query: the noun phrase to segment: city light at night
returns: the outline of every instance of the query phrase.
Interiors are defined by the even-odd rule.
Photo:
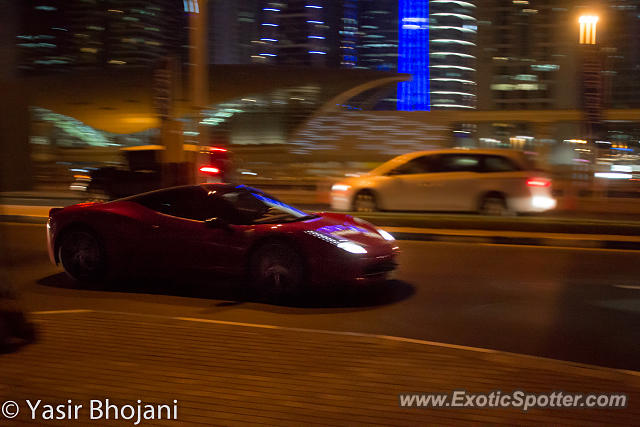
[[[274,425],[600,425],[638,425],[640,405],[640,0],[0,0],[0,425]]]

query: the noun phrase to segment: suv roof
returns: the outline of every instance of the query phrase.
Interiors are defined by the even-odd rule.
[[[510,158],[526,169],[534,169],[531,163],[526,157],[525,153],[521,151],[509,149],[469,149],[454,148],[450,149],[430,150],[407,153],[396,157],[386,162],[369,172],[371,174],[382,174],[398,165],[406,162],[418,157],[429,155],[456,154],[485,155],[496,155]]]

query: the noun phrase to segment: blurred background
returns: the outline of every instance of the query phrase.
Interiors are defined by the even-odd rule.
[[[90,198],[91,181],[119,195],[119,187],[134,189],[210,180],[236,181],[257,186],[295,203],[326,204],[332,184],[344,177],[362,173],[401,153],[454,147],[526,150],[540,168],[551,174],[559,211],[570,213],[640,213],[640,0],[571,1],[521,0],[446,1],[442,0],[50,0],[22,1],[2,0],[0,14],[0,171],[4,196],[42,195]]]

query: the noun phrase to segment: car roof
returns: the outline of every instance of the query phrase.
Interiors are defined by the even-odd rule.
[[[524,153],[521,151],[510,149],[476,149],[454,148],[450,149],[429,150],[413,152],[404,154],[398,157],[406,156],[407,158],[412,157],[416,157],[424,155],[449,154],[474,154],[495,155],[518,156],[522,155]]]
[[[385,163],[394,163],[400,161],[404,162],[419,157],[427,155],[458,154],[485,155],[495,155],[506,156],[514,159],[521,160],[524,154],[522,151],[507,149],[458,149],[454,148],[450,149],[430,150],[407,153],[394,158]]]
[[[254,192],[264,194],[262,191],[248,186],[224,183],[203,183],[201,184],[176,186],[163,188],[147,192],[137,194],[119,199],[118,200],[124,201],[129,200],[133,200],[140,197],[181,189],[185,190],[190,189],[202,189],[206,191],[219,191],[222,193],[226,193],[232,191],[243,191]]]
[[[395,157],[391,159],[369,172],[369,174],[378,175],[376,174],[384,173],[397,165],[414,159],[422,156],[431,155],[454,154],[490,155],[496,155],[505,156],[515,160],[519,163],[523,163],[524,152],[511,149],[477,149],[455,148],[448,148],[450,149],[429,150],[406,153]]]

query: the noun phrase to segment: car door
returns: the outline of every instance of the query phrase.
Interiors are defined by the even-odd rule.
[[[383,195],[385,202],[385,208],[391,210],[411,210],[415,211],[428,210],[429,202],[426,197],[426,188],[428,187],[430,179],[430,174],[428,170],[429,155],[418,157],[410,160],[386,173],[386,178],[383,190]]]
[[[456,153],[442,154],[432,157],[430,166],[431,170],[429,185],[425,188],[426,197],[429,202],[429,210],[452,211],[467,211],[473,209],[476,204],[478,181],[481,162],[479,156],[473,154],[460,152]]]
[[[153,232],[152,240],[156,245],[157,261],[159,268],[176,271],[191,270],[226,270],[233,266],[234,255],[237,254],[237,241],[241,239],[242,233],[233,226],[213,228],[206,225],[204,221],[209,218],[222,215],[215,204],[211,203],[210,195],[201,187],[185,187],[164,192],[146,205],[158,213],[153,220],[152,228]]]

